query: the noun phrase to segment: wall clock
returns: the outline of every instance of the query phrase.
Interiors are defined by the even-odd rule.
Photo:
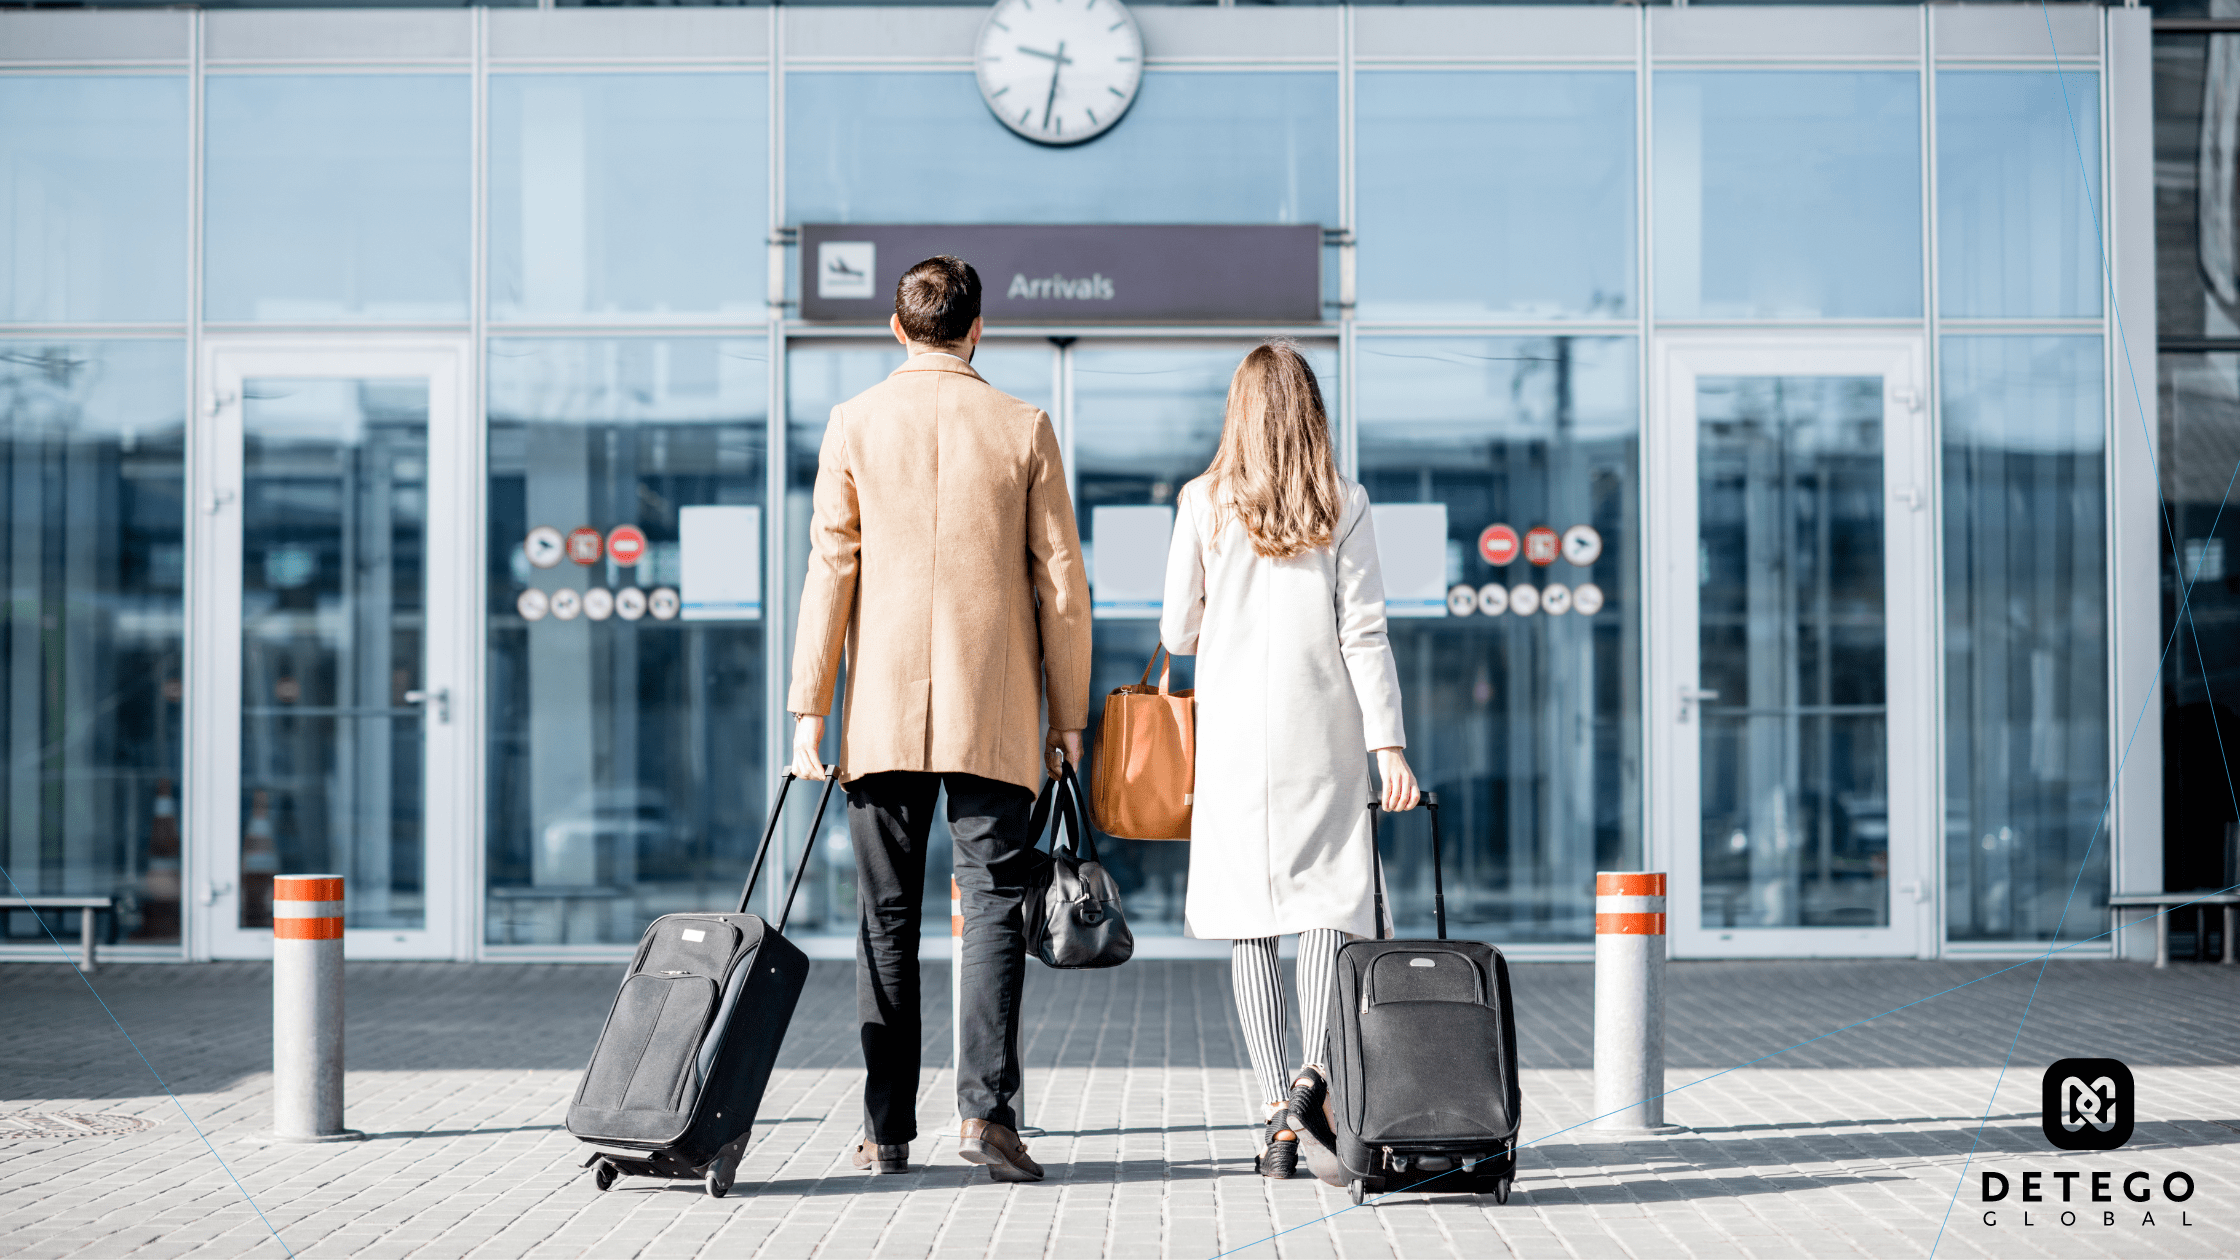
[[[1118,122],[1137,96],[1142,72],[1142,39],[1133,18],[1118,0],[1000,0],[983,21],[976,48],[976,75],[985,103],[1006,127],[1028,140],[1047,145],[1076,145],[1102,134]]]

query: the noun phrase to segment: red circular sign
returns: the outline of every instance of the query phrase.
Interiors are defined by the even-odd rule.
[[[1550,527],[1540,526],[1528,531],[1524,539],[1524,554],[1533,565],[1546,566],[1553,564],[1560,554],[1561,544],[1559,534]]]
[[[633,566],[643,557],[648,542],[642,531],[634,525],[625,524],[616,526],[607,536],[605,543],[608,556],[618,565],[626,567]]]
[[[602,533],[595,529],[587,526],[573,529],[567,537],[566,544],[568,558],[580,565],[593,565],[601,559],[604,549]]]
[[[1478,540],[1478,552],[1488,564],[1498,567],[1508,565],[1516,558],[1519,548],[1519,537],[1514,529],[1507,525],[1499,523],[1487,526],[1481,533]]]

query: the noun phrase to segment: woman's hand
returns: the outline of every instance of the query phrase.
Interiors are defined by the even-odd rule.
[[[1388,747],[1374,750],[1382,789],[1380,806],[1388,812],[1404,812],[1416,808],[1420,796],[1418,783],[1400,747]]]

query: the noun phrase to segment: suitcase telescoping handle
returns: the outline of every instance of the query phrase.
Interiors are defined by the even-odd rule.
[[[797,776],[789,769],[782,777],[738,907],[738,913],[748,913],[754,891],[774,840],[787,795]],[[790,910],[801,883],[832,793],[839,780],[839,767],[828,767],[815,815],[792,879],[789,884],[776,928],[781,933],[790,915]]]
[[[1430,817],[1434,886],[1434,904],[1437,939],[1448,939],[1443,892],[1443,867],[1437,793],[1422,792],[1420,798]],[[1373,886],[1375,902],[1375,917],[1379,939],[1383,938],[1386,923],[1380,853],[1376,845],[1377,831],[1376,816],[1381,806],[1373,800],[1368,806],[1372,823]]]

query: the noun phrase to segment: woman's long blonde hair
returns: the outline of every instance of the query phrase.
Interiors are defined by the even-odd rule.
[[[1335,462],[1329,424],[1315,374],[1294,343],[1279,338],[1264,343],[1248,353],[1231,378],[1219,451],[1206,473],[1214,509],[1216,535],[1231,514],[1242,523],[1257,554],[1271,558],[1288,558],[1329,545],[1344,508],[1344,497]]]

